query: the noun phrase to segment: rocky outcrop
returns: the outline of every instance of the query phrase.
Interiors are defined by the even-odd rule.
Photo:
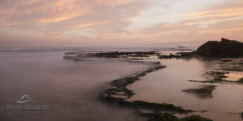
[[[216,41],[209,41],[202,45],[197,49],[196,54],[197,54],[204,57],[243,57],[243,43],[233,40],[231,40],[223,38],[222,39],[220,42]]]

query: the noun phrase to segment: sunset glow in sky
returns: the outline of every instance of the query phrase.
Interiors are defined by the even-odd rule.
[[[218,40],[222,37],[243,41],[243,0],[0,0],[0,47],[54,47],[102,46],[159,46],[168,43],[177,43],[214,40]]]

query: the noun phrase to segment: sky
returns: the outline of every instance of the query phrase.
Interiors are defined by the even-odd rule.
[[[191,45],[201,43],[210,40],[219,40],[223,37],[236,40],[243,42],[243,0],[0,0],[0,47],[86,47],[97,47],[101,46],[110,47],[116,47],[157,46],[161,46],[169,44],[176,45]]]

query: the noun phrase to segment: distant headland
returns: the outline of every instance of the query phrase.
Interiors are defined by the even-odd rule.
[[[220,42],[216,41],[209,41],[199,47],[199,48],[194,52],[200,56],[205,57],[243,57],[243,43],[235,40],[231,40],[224,38],[222,38]]]

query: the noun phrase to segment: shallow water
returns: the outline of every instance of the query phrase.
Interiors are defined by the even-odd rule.
[[[136,116],[132,110],[104,103],[98,99],[98,95],[112,80],[125,77],[135,72],[143,70],[149,66],[116,59],[94,59],[87,58],[80,61],[65,60],[62,56],[66,51],[59,50],[37,51],[22,51],[0,52],[0,104],[1,108],[0,113],[0,121],[30,121],[28,120],[40,121],[44,120],[49,121],[108,121],[141,121],[146,120],[141,117]],[[143,61],[160,61],[166,68],[150,73],[143,77],[138,81],[127,87],[132,90],[136,93],[130,100],[141,100],[160,103],[168,103],[180,106],[186,109],[190,109],[198,111],[208,111],[204,113],[195,113],[212,119],[215,121],[242,121],[239,113],[243,111],[243,85],[231,83],[213,83],[217,86],[213,93],[213,98],[202,99],[188,93],[183,92],[182,90],[196,88],[202,85],[211,85],[206,83],[190,82],[187,80],[206,80],[203,74],[209,71],[222,68],[218,61],[213,60],[183,59],[168,59],[158,60],[157,57],[149,57]],[[14,113],[9,113],[9,110],[6,110],[6,105],[13,104],[24,94],[28,94],[33,99],[32,104],[49,104],[50,110],[34,114],[28,113],[24,114]],[[233,71],[228,74],[228,78],[233,79],[236,73],[242,73]],[[238,74],[237,78],[242,76]]]
[[[213,98],[202,99],[188,93],[183,92],[182,90],[196,88],[202,85],[211,85],[209,84],[194,82],[190,82],[187,80],[206,80],[206,77],[203,76],[204,73],[214,69],[219,66],[214,63],[209,62],[211,61],[206,61],[195,59],[191,59],[187,60],[183,59],[164,59],[160,60],[163,65],[167,66],[165,69],[159,70],[143,77],[138,81],[128,86],[129,89],[133,90],[136,94],[128,100],[142,100],[150,102],[165,103],[170,103],[179,106],[181,106],[186,109],[190,109],[198,111],[208,111],[204,113],[195,113],[209,118],[215,121],[242,121],[240,114],[243,110],[243,85],[239,84],[221,83],[215,83],[212,85],[216,85],[216,89],[213,92]]]
[[[71,60],[66,60],[62,58],[64,51],[39,51],[31,52],[0,52],[0,104],[1,108],[0,113],[0,120],[3,121],[48,121],[133,121],[144,120],[136,115],[131,110],[106,104],[99,100],[98,95],[102,89],[103,89],[114,79],[120,78],[131,74],[147,67],[146,65],[132,63],[115,60],[99,59],[92,59],[84,61],[79,61],[75,62]],[[30,104],[46,104],[50,106],[51,109],[33,114],[29,113],[11,113],[6,109],[6,105],[15,104],[17,100],[25,94],[29,95],[33,100]]]
[[[243,77],[243,72],[231,72],[225,75],[226,76],[228,77],[224,79],[226,80],[235,81],[237,81]]]

